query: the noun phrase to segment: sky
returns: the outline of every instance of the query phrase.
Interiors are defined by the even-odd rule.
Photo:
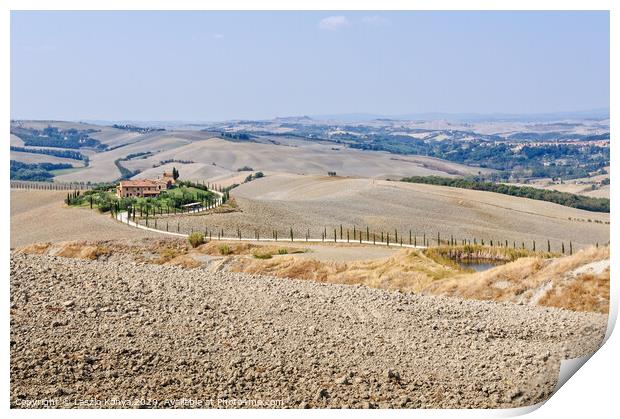
[[[12,11],[11,16],[11,118],[16,119],[171,121],[213,121],[233,119],[266,119],[281,116],[369,113],[388,116],[415,113],[502,113],[525,114],[590,110],[610,107],[609,12],[477,12],[375,12],[307,12],[115,11]]]

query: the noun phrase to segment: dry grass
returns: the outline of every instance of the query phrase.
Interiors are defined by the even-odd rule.
[[[425,250],[425,254],[431,258],[442,263],[450,263],[454,260],[465,260],[470,259],[500,261],[514,261],[521,258],[530,257],[539,257],[544,258],[559,257],[560,254],[545,252],[536,252],[528,249],[493,246],[471,245],[464,245],[460,246],[446,246],[432,247]]]
[[[215,256],[224,255],[226,256],[231,255],[251,255],[255,257],[264,259],[276,255],[283,255],[287,254],[304,253],[308,249],[288,246],[259,245],[245,242],[230,242],[212,241],[195,248],[198,252]]]
[[[456,276],[432,283],[425,289],[423,293],[455,296],[462,298],[512,302],[550,306],[582,311],[608,312],[609,299],[609,247],[590,247],[570,256],[546,259],[540,256],[522,258],[486,271]],[[589,267],[593,268],[580,273],[580,270]]]
[[[541,305],[579,311],[608,312],[609,296],[609,247],[587,248],[571,256],[560,257],[546,252],[535,253],[527,250],[483,247],[461,250],[463,256],[513,261],[483,272],[470,272],[447,258],[448,254],[441,248],[428,249],[424,251],[407,249],[391,257],[372,261],[336,262],[320,261],[290,256],[275,258],[236,258],[229,268],[233,271],[342,284],[360,284],[377,288],[440,295],[446,295],[468,299],[489,300]],[[469,249],[473,253],[464,253]]]
[[[19,252],[30,254],[48,254],[61,257],[83,259],[95,260],[102,256],[108,256],[111,254],[111,250],[107,247],[101,244],[94,244],[86,242],[67,242],[54,244],[46,243],[29,245],[19,250]]]
[[[376,288],[418,292],[433,281],[464,272],[460,267],[442,265],[427,257],[421,251],[408,249],[399,252],[392,257],[369,261],[338,262],[320,261],[290,256],[285,256],[273,259],[239,258],[232,263],[231,270],[241,272],[272,275],[285,278],[293,278],[343,284],[361,284]]]
[[[19,252],[27,254],[46,254],[51,246],[51,243],[47,242],[48,243],[37,243],[27,246],[26,246],[19,250]]]
[[[608,270],[599,275],[587,274],[581,275],[556,287],[548,292],[539,302],[540,305],[554,307],[565,308],[576,311],[594,311],[608,314],[609,308],[610,276],[610,271]]]
[[[193,269],[202,267],[203,265],[202,263],[194,259],[189,255],[180,255],[167,262],[167,264],[180,266],[187,269]]]
[[[158,257],[153,260],[154,263],[159,264],[163,264],[168,263],[174,259],[182,255],[181,251],[178,249],[170,247],[165,247],[158,250]]]

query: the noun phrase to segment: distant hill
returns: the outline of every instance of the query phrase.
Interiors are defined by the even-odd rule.
[[[436,112],[414,113],[391,115],[385,115],[369,113],[354,113],[317,115],[311,116],[312,119],[321,120],[334,120],[346,122],[356,122],[376,120],[443,120],[473,122],[488,121],[549,121],[571,119],[608,119],[610,116],[609,108],[567,112],[536,113],[528,114],[504,113],[494,113],[490,114],[478,113],[446,113]]]

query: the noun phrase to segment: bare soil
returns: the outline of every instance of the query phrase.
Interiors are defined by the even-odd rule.
[[[484,408],[524,406],[544,401],[551,393],[557,380],[560,360],[589,354],[597,348],[604,334],[608,316],[536,307],[406,294],[362,287],[319,283],[231,273],[214,268],[187,269],[176,266],[138,263],[125,260],[85,260],[11,253],[11,375],[10,403],[17,407],[67,407],[189,407],[179,399],[202,401],[201,407],[249,407],[235,400],[259,400],[266,407],[323,407]]]

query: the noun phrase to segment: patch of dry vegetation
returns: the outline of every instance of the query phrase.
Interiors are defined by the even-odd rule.
[[[599,275],[587,274],[581,275],[571,280],[561,284],[548,292],[539,302],[540,305],[548,306],[552,307],[565,308],[576,311],[592,311],[604,313],[608,313],[609,309],[610,273],[609,269]]]
[[[244,242],[232,242],[212,241],[195,248],[198,252],[214,256],[230,256],[251,255],[258,259],[268,259],[275,255],[281,255],[301,253],[306,253],[308,249],[284,245],[280,246],[266,245],[260,245]]]
[[[402,250],[392,257],[370,261],[340,262],[320,261],[290,256],[264,260],[255,258],[236,258],[229,267],[232,271],[341,284],[360,284],[377,288],[438,295],[446,295],[460,298],[509,302],[541,305],[579,311],[608,312],[609,298],[609,247],[584,249],[571,256],[560,256],[545,252],[533,252],[528,250],[482,246],[445,247],[422,250]],[[510,262],[482,272],[472,272],[459,266],[449,257],[460,258],[501,260]]]
[[[26,246],[19,250],[19,252],[26,254],[46,254],[52,245],[52,244],[48,242],[46,243],[37,243],[27,246]]]
[[[425,250],[425,254],[437,262],[449,264],[455,260],[466,260],[470,259],[479,260],[501,261],[508,262],[527,257],[535,257],[548,258],[561,256],[560,254],[547,252],[537,252],[523,248],[517,248],[494,246],[472,245],[464,245],[460,246],[446,246],[432,247]]]
[[[422,292],[426,294],[445,295],[469,299],[489,300],[542,305],[580,311],[591,311],[607,313],[609,304],[609,247],[592,247],[584,249],[570,256],[547,258],[536,256],[522,258],[486,271],[456,276],[432,283]]]
[[[407,249],[399,252],[392,257],[370,261],[336,262],[324,261],[286,256],[270,259],[244,258],[238,258],[231,264],[230,269],[237,272],[271,275],[286,278],[293,278],[331,283],[348,284],[360,284],[376,288],[416,292],[420,291],[433,281],[464,272],[460,267],[441,264],[424,255],[423,251]]]
[[[35,244],[27,246],[19,250],[19,252],[27,254],[48,254],[61,257],[83,259],[95,260],[103,256],[108,256],[111,254],[111,250],[103,244],[93,244],[86,242],[62,242],[51,245],[51,243]]]

